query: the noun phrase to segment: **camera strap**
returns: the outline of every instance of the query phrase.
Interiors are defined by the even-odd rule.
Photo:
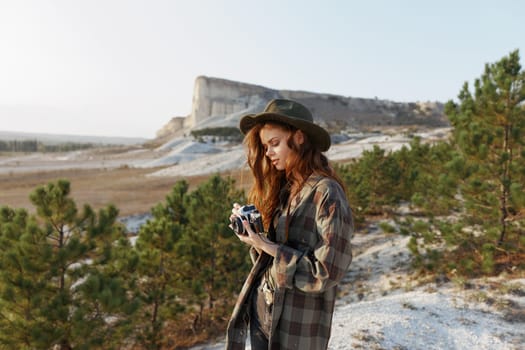
[[[289,231],[290,219],[290,212],[291,204],[289,201],[287,208],[286,218],[285,223],[285,241],[284,243],[288,242]]]

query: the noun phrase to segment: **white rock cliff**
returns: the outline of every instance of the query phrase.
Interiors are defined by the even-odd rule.
[[[285,98],[297,100],[311,109],[317,122],[333,132],[337,132],[343,129],[363,130],[383,126],[418,125],[436,127],[448,126],[448,121],[443,113],[443,104],[438,102],[414,102],[408,103],[377,99],[358,98],[303,91],[277,90],[261,86],[212,77],[198,76],[195,81],[191,114],[181,120],[174,118],[158,132],[163,135],[179,133],[208,127],[237,126],[240,117],[245,114],[259,112],[263,110],[267,102],[274,98]]]

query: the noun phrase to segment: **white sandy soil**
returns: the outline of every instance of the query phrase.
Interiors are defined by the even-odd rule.
[[[358,233],[354,240],[356,255],[346,278],[340,288],[345,295],[338,299],[335,311],[329,350],[342,349],[471,349],[504,350],[525,348],[525,279],[496,278],[471,281],[468,289],[452,281],[434,282],[421,285],[410,277],[409,253],[406,246],[408,238],[404,236],[384,234],[380,230],[372,228],[368,233]],[[191,350],[213,350],[224,349],[224,339],[219,341],[195,347]]]

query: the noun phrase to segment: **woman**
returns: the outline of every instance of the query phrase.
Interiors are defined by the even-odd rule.
[[[353,230],[352,216],[342,184],[322,153],[330,148],[330,137],[327,131],[313,123],[313,116],[306,107],[294,101],[279,99],[270,101],[263,113],[244,116],[240,122],[240,128],[245,136],[248,163],[254,175],[254,184],[248,199],[259,209],[266,232],[256,232],[247,220],[242,220],[245,233],[236,232],[240,240],[250,245],[250,254],[254,265],[243,286],[228,326],[226,349],[244,349],[249,325],[252,349],[291,349],[295,350],[326,349],[329,341],[337,285],[345,274],[352,258],[350,241]],[[239,205],[235,203],[230,221],[239,218]]]

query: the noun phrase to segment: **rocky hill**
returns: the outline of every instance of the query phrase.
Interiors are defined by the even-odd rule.
[[[412,125],[434,127],[444,127],[449,125],[448,121],[443,112],[443,104],[439,102],[397,102],[375,98],[373,99],[359,98],[303,91],[278,90],[256,85],[222,79],[203,76],[198,76],[195,81],[191,114],[185,117],[175,117],[157,132],[157,136],[162,137],[180,135],[192,130],[210,127],[237,126],[240,117],[245,114],[259,112],[263,110],[268,101],[274,98],[284,98],[293,99],[304,104],[313,112],[316,122],[322,125],[332,132],[339,132],[343,130],[361,131],[379,127],[406,126]]]

